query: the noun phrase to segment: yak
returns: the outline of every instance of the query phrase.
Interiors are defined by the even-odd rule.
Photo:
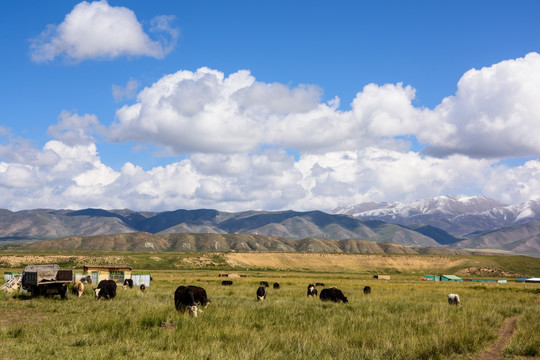
[[[198,311],[193,291],[189,287],[183,286],[179,286],[176,290],[174,296],[175,307],[177,311],[185,312],[187,310],[192,317],[197,317],[197,311]]]
[[[102,297],[106,299],[111,299],[115,297],[116,296],[116,292],[117,286],[115,281],[113,280],[103,280],[99,282],[98,287],[93,289],[95,293],[95,298],[98,299]]]
[[[344,295],[341,290],[335,287],[330,287],[332,288],[326,288],[321,291],[320,295],[320,299],[323,301],[332,301],[337,303],[342,302],[347,304],[348,300]]]
[[[264,286],[260,286],[257,290],[256,295],[257,293],[257,300],[259,301],[263,301],[265,299],[266,295],[266,288]]]
[[[76,281],[73,286],[72,293],[73,291],[73,294],[78,296],[79,297],[83,295],[84,293],[84,284],[80,281]]]
[[[451,305],[461,305],[460,298],[458,294],[449,294],[448,297],[448,303]]]
[[[317,297],[318,292],[314,285],[313,284],[309,284],[307,288],[307,296],[310,297]]]

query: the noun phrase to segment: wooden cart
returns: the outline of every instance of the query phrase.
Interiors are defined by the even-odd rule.
[[[30,293],[32,297],[39,296],[60,295],[62,299],[67,299],[68,295],[68,284],[73,282],[73,270],[61,270],[58,265],[29,265],[22,271],[22,288]]]

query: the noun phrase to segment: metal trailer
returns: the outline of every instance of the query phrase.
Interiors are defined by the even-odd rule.
[[[63,299],[67,299],[68,295],[68,284],[73,282],[73,270],[61,270],[58,265],[29,265],[22,271],[22,289],[30,292],[32,297],[43,295],[43,296],[58,295]]]

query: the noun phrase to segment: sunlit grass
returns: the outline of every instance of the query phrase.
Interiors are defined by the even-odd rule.
[[[152,284],[143,295],[138,289],[124,290],[120,288],[114,300],[95,300],[89,289],[81,299],[73,296],[63,302],[59,297],[30,299],[0,293],[0,358],[31,359],[41,358],[74,359],[337,359],[469,359],[489,346],[496,338],[498,329],[507,317],[519,315],[518,328],[506,351],[510,355],[533,355],[539,352],[538,336],[539,312],[535,284],[475,285],[460,283],[433,283],[405,281],[408,277],[394,277],[391,282],[374,280],[365,275],[264,272],[247,272],[248,277],[236,279],[231,287],[221,286],[217,271],[155,271]],[[173,297],[176,286],[188,284],[199,285],[206,289],[212,303],[195,318],[175,311]],[[349,299],[347,304],[326,303],[306,296],[307,284],[319,281],[340,288]],[[257,302],[255,292],[261,280],[280,283],[281,289],[275,290],[270,287],[266,301]],[[449,306],[445,297],[451,292],[459,293],[463,306]],[[372,287],[372,295],[364,295],[362,289],[366,284]]]

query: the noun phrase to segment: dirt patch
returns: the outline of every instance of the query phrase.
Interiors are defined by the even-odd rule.
[[[181,263],[179,263],[175,264],[176,267],[181,268],[185,266],[188,266],[194,268],[202,268],[208,266],[214,266],[219,264],[213,260],[211,256],[199,256],[197,257],[183,258]]]
[[[233,267],[264,268],[280,270],[299,269],[315,271],[373,271],[380,272],[395,271],[399,272],[422,271],[428,272],[441,271],[462,265],[466,260],[460,258],[441,256],[435,257],[408,255],[375,255],[353,254],[320,254],[298,253],[226,253],[225,258],[227,263]]]
[[[48,319],[47,315],[43,314],[36,313],[32,311],[8,310],[0,312],[0,324],[4,323],[5,324],[9,324],[25,322],[33,322],[44,321]]]
[[[496,342],[490,347],[485,351],[473,360],[493,360],[500,359],[505,345],[515,331],[517,319],[519,317],[515,316],[506,319],[503,326],[499,329],[498,334],[498,338]]]
[[[176,324],[172,322],[162,322],[160,325],[161,328],[169,329],[173,329],[176,328]]]

